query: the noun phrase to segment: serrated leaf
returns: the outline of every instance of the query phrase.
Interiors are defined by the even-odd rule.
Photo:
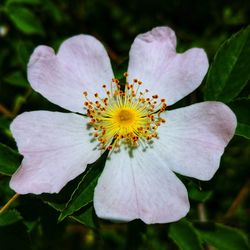
[[[237,229],[231,227],[216,223],[196,223],[195,226],[200,236],[204,241],[213,246],[217,249],[220,250],[249,250],[249,243],[248,243],[246,235],[244,235],[244,233]]]
[[[20,164],[22,158],[18,153],[7,146],[3,144],[0,143],[0,173],[4,175],[11,175],[16,171]]]
[[[184,219],[183,219],[179,221],[171,224],[169,228],[169,236],[176,244],[181,250],[202,250],[201,243],[201,242],[194,228],[191,223]]]
[[[73,193],[65,208],[60,215],[58,220],[61,221],[66,217],[74,213],[82,208],[91,202],[92,202],[93,198],[94,190],[97,183],[97,181],[104,167],[107,154],[106,152],[102,157],[101,157],[93,164],[89,165],[83,176],[82,180],[79,183],[79,184]]]
[[[16,7],[12,8],[8,8],[8,13],[10,18],[17,28],[21,31],[27,34],[40,34],[40,35],[44,34],[44,31],[42,26],[40,22],[36,17],[29,9],[22,7]]]
[[[244,137],[248,139],[250,139],[250,117],[249,113],[250,107],[250,99],[240,99],[242,100],[237,100],[228,104],[232,110],[233,110],[237,117],[237,123],[236,134]]]
[[[28,82],[23,76],[21,72],[17,71],[12,73],[3,79],[6,81],[6,82],[12,85],[18,86],[19,87],[23,87],[27,88],[29,86]]]
[[[246,84],[250,77],[250,66],[249,62],[250,54],[250,25],[245,29],[240,31],[227,40],[225,42],[219,49],[215,56],[214,60],[209,71],[206,84],[205,97],[206,100],[215,100],[225,102],[227,103],[237,97]]]
[[[19,221],[22,220],[22,217],[18,211],[14,210],[10,210],[6,211],[1,214],[0,215],[0,226],[5,226],[10,225]]]
[[[92,202],[85,206],[76,213],[69,217],[84,225],[88,227],[94,228],[93,229],[97,227],[97,218],[94,211],[93,204]]]

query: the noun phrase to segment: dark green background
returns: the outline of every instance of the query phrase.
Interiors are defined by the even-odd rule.
[[[31,89],[26,79],[26,67],[30,54],[37,45],[45,44],[57,49],[62,41],[71,36],[82,33],[91,34],[100,40],[105,46],[111,58],[114,71],[117,75],[126,70],[130,45],[137,34],[145,32],[156,26],[168,25],[177,33],[178,44],[177,48],[180,53],[191,47],[201,47],[205,49],[211,63],[221,44],[227,39],[250,23],[250,1],[215,1],[186,1],[182,0],[172,1],[147,0],[141,1],[122,1],[88,0],[84,1],[68,0],[1,0],[0,5],[0,142],[15,150],[16,146],[8,128],[11,121],[17,114],[29,110],[61,110]],[[86,216],[78,218],[81,222],[90,226],[98,226],[94,230],[76,221],[77,213],[74,218],[68,218],[57,224],[57,219],[60,213],[46,203],[55,197],[37,197],[30,195],[22,196],[0,220],[0,250],[17,249],[51,249],[55,250],[102,249],[203,249],[209,249],[212,244],[216,249],[235,250],[247,249],[246,237],[250,229],[250,198],[249,194],[250,184],[249,171],[250,147],[248,139],[236,135],[225,151],[219,171],[211,181],[203,182],[181,177],[188,189],[191,203],[191,209],[186,220],[171,224],[146,226],[139,221],[123,224],[116,224],[92,218],[92,204],[84,210]],[[0,150],[0,205],[4,205],[13,194],[8,185],[10,177],[8,175],[16,169],[20,161],[20,156],[1,145]],[[249,83],[227,104],[234,109],[241,122],[249,122]],[[208,100],[213,98],[205,78],[200,88],[175,106],[183,106],[204,100],[204,94]],[[57,196],[57,209],[74,186],[74,182],[71,187],[67,187],[64,198]],[[249,61],[245,58],[241,65],[249,65]],[[204,215],[207,222],[200,225]],[[211,79],[216,75],[211,71]],[[219,69],[220,65],[213,68]],[[225,48],[223,54],[227,53]]]

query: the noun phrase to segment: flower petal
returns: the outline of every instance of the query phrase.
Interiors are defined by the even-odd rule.
[[[60,191],[66,183],[73,179],[84,171],[87,164],[95,161],[100,155],[100,150],[94,150],[95,144],[90,142],[89,130],[86,129],[87,125],[84,117],[75,114],[43,111],[35,111],[33,112],[26,112],[18,116],[11,125],[11,130],[16,141],[20,152],[24,157],[20,167],[12,177],[10,184],[11,188],[20,194],[32,193],[39,194],[44,192],[51,193],[56,193]]]
[[[156,94],[161,94],[161,98],[166,98],[168,105],[173,104],[196,89],[200,84],[206,73],[208,68],[208,61],[207,56],[203,49],[194,48],[186,51],[185,53],[177,54],[175,49],[176,45],[176,39],[174,31],[167,27],[157,27],[146,33],[138,35],[132,45],[130,52],[130,56],[128,70],[129,75],[128,78],[129,82],[136,78],[142,81],[145,88],[149,89],[151,95]],[[155,93],[155,89],[157,89],[157,93]]]
[[[102,91],[102,83],[109,83],[113,77],[113,74],[109,58],[102,44],[98,40],[91,36],[85,35],[78,35],[66,40],[61,46],[57,55],[55,55],[52,48],[45,46],[38,46],[34,51],[30,59],[28,66],[28,78],[34,90],[35,90],[52,102],[68,110],[75,112],[83,113],[83,103],[84,101],[83,92],[87,91],[91,94]]]
[[[144,150],[140,147],[132,152],[133,156],[129,155],[128,151],[123,151],[111,154],[111,159],[107,161],[103,172],[99,179],[94,195],[94,205],[97,215],[102,218],[121,221],[128,221],[139,218],[146,223],[163,223],[175,221],[186,215],[189,209],[189,205],[187,192],[184,186],[169,168],[165,167],[165,162],[161,161],[152,149]]]
[[[161,125],[158,129],[159,140],[155,140],[153,144],[154,148],[162,159],[169,163],[171,169],[176,172],[183,175],[193,177],[202,180],[208,180],[212,178],[219,166],[221,157],[224,151],[224,149],[234,134],[237,122],[234,114],[225,104],[218,102],[204,102],[175,110],[166,112],[161,116],[166,119],[166,123]]]

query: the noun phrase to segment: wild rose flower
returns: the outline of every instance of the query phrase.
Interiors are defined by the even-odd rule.
[[[163,223],[175,221],[186,215],[189,210],[189,204],[187,190],[173,172],[202,180],[210,180],[218,168],[221,155],[235,131],[236,119],[232,111],[221,102],[205,102],[166,112],[166,106],[173,104],[196,89],[200,84],[208,69],[208,60],[205,52],[198,48],[193,48],[181,54],[176,53],[176,35],[169,27],[158,27],[146,33],[138,35],[131,47],[125,86],[121,86],[118,80],[114,78],[109,58],[103,46],[94,37],[86,35],[74,36],[63,43],[56,55],[50,47],[40,46],[35,49],[28,64],[28,78],[32,88],[50,101],[72,112],[68,113],[41,111],[26,112],[18,116],[10,126],[20,152],[24,157],[20,167],[11,179],[10,185],[18,194],[35,193],[57,193],[71,180],[83,172],[88,164],[94,162],[106,149],[110,150],[108,159],[94,192],[94,205],[97,215],[102,218],[123,221],[128,221],[139,218],[146,223]]]

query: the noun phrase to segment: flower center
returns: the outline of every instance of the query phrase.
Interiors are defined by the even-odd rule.
[[[115,117],[116,121],[117,119],[118,126],[123,127],[129,126],[133,126],[135,122],[136,114],[137,113],[133,110],[125,109],[124,108],[120,110]]]
[[[99,142],[100,149],[107,149],[111,150],[119,148],[123,143],[132,148],[139,146],[141,144],[149,143],[152,139],[158,137],[157,128],[166,121],[160,117],[161,112],[163,112],[167,106],[165,99],[159,99],[158,95],[152,95],[151,98],[145,96],[148,90],[140,91],[139,90],[143,82],[134,79],[132,85],[127,82],[128,73],[123,73],[126,78],[126,82],[123,91],[118,79],[113,79],[109,90],[106,85],[101,86],[105,89],[106,96],[101,98],[98,93],[94,93],[95,101],[89,100],[87,91],[83,93],[87,101],[84,103],[87,115],[90,119],[89,125],[93,127],[95,132],[92,134]]]

